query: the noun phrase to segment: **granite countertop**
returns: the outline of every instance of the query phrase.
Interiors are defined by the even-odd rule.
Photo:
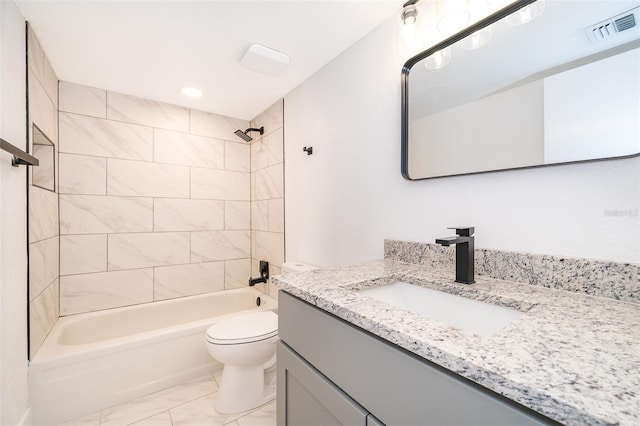
[[[386,340],[559,422],[571,425],[640,425],[640,304],[619,301],[582,294],[479,276],[473,286],[453,282],[454,269],[441,270],[389,260],[381,260],[352,266],[296,273],[273,277],[274,284],[279,288]],[[352,291],[395,281],[404,281],[524,311],[523,315],[490,337],[483,337],[375,300]]]

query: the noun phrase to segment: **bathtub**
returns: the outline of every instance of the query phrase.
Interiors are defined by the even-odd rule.
[[[277,310],[277,301],[253,288],[248,287],[214,293],[64,317],[59,319],[30,364],[29,383],[34,425],[53,425],[89,414],[219,370],[223,366],[211,358],[205,347],[205,331],[211,324],[240,311]],[[258,296],[261,303],[257,307]]]

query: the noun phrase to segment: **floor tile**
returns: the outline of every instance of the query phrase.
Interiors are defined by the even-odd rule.
[[[155,415],[167,410],[208,394],[217,391],[217,384],[209,377],[205,378],[207,379],[176,386],[141,398],[136,400],[113,407],[102,412],[101,426],[121,426],[128,425]]]
[[[217,412],[214,407],[216,394],[211,394],[180,406],[170,410],[173,426],[220,426],[225,425],[248,413],[230,414],[222,414]]]
[[[276,422],[276,405],[275,401],[260,408],[245,416],[238,419],[237,422],[240,426],[275,426]]]
[[[172,422],[169,411],[164,412],[132,424],[131,426],[172,426]]]
[[[59,426],[99,426],[101,416],[99,412],[84,417],[66,422]]]

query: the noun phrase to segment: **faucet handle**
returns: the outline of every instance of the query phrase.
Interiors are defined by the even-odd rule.
[[[456,235],[463,236],[471,236],[475,233],[475,228],[473,227],[449,227],[446,229],[454,229],[456,233]]]

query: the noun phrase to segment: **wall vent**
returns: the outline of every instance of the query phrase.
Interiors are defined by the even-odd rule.
[[[584,29],[584,31],[588,38],[592,42],[596,42],[610,38],[620,33],[631,30],[637,31],[640,18],[640,7],[636,7],[636,8],[591,26]]]

